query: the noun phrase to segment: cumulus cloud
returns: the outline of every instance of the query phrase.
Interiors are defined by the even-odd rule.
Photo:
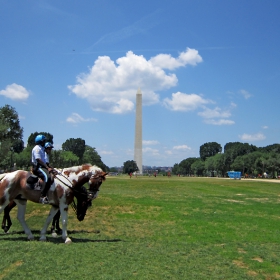
[[[7,85],[6,89],[0,91],[0,95],[2,95],[10,99],[17,101],[23,101],[27,100],[30,94],[31,93],[22,86],[15,83],[14,83],[10,85]]]
[[[199,63],[203,61],[201,56],[199,55],[197,50],[188,48],[185,52],[181,52],[179,56],[176,58],[173,57],[169,54],[160,54],[154,57],[152,57],[150,61],[151,61],[153,65],[158,66],[163,69],[167,69],[172,70],[176,68],[185,66],[189,64],[195,66]]]
[[[160,54],[148,60],[144,56],[135,54],[131,51],[127,52],[126,56],[118,58],[115,63],[109,56],[101,56],[96,60],[94,64],[87,73],[83,73],[78,76],[76,84],[68,86],[71,92],[79,97],[87,100],[93,110],[119,114],[129,112],[134,110],[135,95],[138,88],[141,88],[143,96],[143,105],[151,105],[159,102],[159,96],[156,92],[162,90],[168,89],[177,85],[178,79],[174,73],[166,73],[164,69],[170,70],[188,65],[195,65],[203,60],[196,50],[187,48],[186,52],[182,52],[176,59],[170,55]]]
[[[262,133],[252,134],[248,134],[244,133],[243,135],[239,135],[239,137],[241,140],[251,142],[256,141],[260,141],[266,139],[266,136]]]
[[[93,118],[88,118],[86,119],[81,116],[77,113],[72,113],[71,116],[69,116],[66,120],[67,122],[75,124],[83,122],[92,122],[92,121],[96,122],[98,120]]]
[[[143,140],[142,143],[144,145],[155,145],[159,144],[159,141],[155,140]]]
[[[201,95],[193,94],[186,94],[181,92],[177,92],[172,94],[172,99],[166,98],[163,100],[163,104],[169,109],[173,111],[192,111],[206,104],[211,103],[213,102],[205,99],[200,96]]]
[[[231,101],[230,108],[225,110],[220,109],[222,108],[216,107],[213,109],[207,108],[205,107],[203,111],[198,113],[198,115],[204,118],[204,122],[207,124],[216,125],[232,125],[236,123],[232,120],[231,120],[227,118],[231,117],[231,110],[236,107],[236,104],[232,102]]]

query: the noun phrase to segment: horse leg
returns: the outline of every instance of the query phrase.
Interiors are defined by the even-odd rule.
[[[26,204],[27,201],[23,200],[15,200],[16,203],[18,207],[17,219],[18,219],[20,223],[23,228],[26,235],[29,240],[34,240],[34,237],[31,231],[27,225],[25,220]]]
[[[58,210],[58,211],[55,215],[53,219],[51,228],[51,232],[53,235],[57,234],[61,234],[62,232],[61,228],[59,226],[60,214],[60,210]]]
[[[62,231],[59,226],[60,212],[60,210],[58,210],[54,217],[53,217],[51,229],[51,233],[53,237],[57,237],[57,235],[62,233]]]
[[[12,209],[16,206],[16,203],[13,201],[12,201],[5,207],[4,212],[4,214],[2,224],[2,228],[6,234],[9,230],[12,224],[10,216],[10,214],[9,214]]]
[[[52,207],[47,218],[43,227],[41,231],[40,241],[46,241],[46,235],[47,229],[53,218],[58,210],[58,208],[53,206]]]
[[[67,236],[67,232],[68,216],[68,205],[62,204],[60,204],[61,219],[62,223],[62,237],[65,241],[66,244],[68,244],[72,242],[72,240]]]

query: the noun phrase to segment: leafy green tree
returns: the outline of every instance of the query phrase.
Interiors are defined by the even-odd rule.
[[[191,167],[192,163],[193,163],[198,159],[196,158],[188,158],[184,160],[182,160],[179,164],[180,170],[181,171],[176,174],[180,174],[178,173],[182,174],[189,175],[191,174]]]
[[[191,166],[192,171],[193,171],[196,176],[203,176],[205,167],[205,163],[202,159],[198,158]]]
[[[215,170],[217,171],[217,174],[222,176],[223,177],[225,176],[226,170],[226,166],[225,162],[226,162],[225,154],[224,154],[219,153],[214,156],[213,157]]]
[[[228,170],[233,169],[231,166],[231,165],[234,161],[236,157],[252,153],[258,150],[258,148],[257,147],[253,145],[249,145],[248,143],[235,142],[228,142],[224,147],[224,151],[226,158],[226,162],[227,168]]]
[[[54,150],[53,150],[50,155],[50,163],[53,167],[58,168],[64,168],[74,166],[79,164],[79,159],[74,153],[70,151]]]
[[[87,145],[85,147],[85,151],[83,155],[83,160],[82,158],[83,163],[89,163],[93,165],[95,165],[101,168],[102,170],[107,171],[110,169],[102,162],[100,155],[97,153],[96,149]]]
[[[123,167],[123,173],[126,174],[126,173],[129,174],[139,170],[139,169],[135,161],[131,160],[129,160],[123,163],[124,166]]]
[[[205,161],[205,166],[204,164],[206,171],[207,169],[208,173],[207,171],[208,175],[213,176],[214,172],[216,168],[215,167],[215,163],[214,156],[210,156],[212,157],[207,157]]]
[[[0,161],[0,166],[5,168],[13,166],[13,156],[15,152],[18,153],[22,151],[24,147],[22,139],[23,137],[23,129],[20,125],[19,118],[15,108],[9,105],[4,105],[6,106],[0,107],[0,152],[1,156]]]
[[[80,138],[73,139],[75,138],[69,138],[71,139],[67,139],[62,145],[62,150],[65,151],[70,151],[76,155],[79,159],[79,163],[82,164],[82,160],[85,150],[85,140],[84,140]]]
[[[33,147],[27,146],[29,147],[24,148],[24,149],[21,153],[17,154],[14,155],[14,160],[17,166],[17,169],[29,170],[31,165],[31,152]]]
[[[267,168],[270,175],[271,173],[271,177],[273,178],[277,177],[277,173],[279,172],[280,166],[280,155],[278,153],[272,152],[269,155],[269,157],[266,162],[267,164]]]
[[[30,134],[29,138],[28,136],[27,146],[29,146],[34,147],[35,145],[35,139],[37,135],[41,135],[40,134],[45,136],[46,138],[46,142],[49,142],[53,144],[53,135],[47,132],[36,132],[38,131],[35,132]]]
[[[183,174],[183,170],[184,171],[182,167],[180,167],[180,166],[177,162],[172,168],[172,173],[176,175],[181,174]]]
[[[208,156],[209,157],[213,156],[218,153],[220,153],[222,152],[222,148],[221,145],[216,142],[209,142],[200,146],[200,152],[199,150],[200,156],[200,157],[204,162]]]

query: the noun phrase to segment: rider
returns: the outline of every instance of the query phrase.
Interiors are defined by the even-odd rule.
[[[52,149],[54,148],[52,144],[50,142],[46,142],[44,148],[45,146],[45,161],[47,166],[53,169],[53,168],[54,167],[50,166],[49,161],[49,154],[50,154]]]
[[[50,203],[47,197],[47,193],[50,187],[51,183],[51,177],[49,172],[51,172],[52,168],[47,165],[45,159],[45,151],[44,144],[45,146],[46,137],[40,134],[35,137],[35,142],[36,146],[32,149],[32,157],[33,173],[37,176],[43,180],[43,184],[41,192],[41,196],[39,200],[39,203],[46,204]]]

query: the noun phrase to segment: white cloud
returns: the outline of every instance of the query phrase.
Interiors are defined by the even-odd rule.
[[[195,49],[187,49],[186,52],[182,52],[177,59],[167,55],[161,54],[148,60],[141,55],[136,55],[131,51],[127,52],[126,56],[118,58],[115,63],[107,56],[100,56],[89,70],[88,73],[83,73],[78,76],[76,84],[67,87],[79,97],[87,100],[90,104],[92,109],[96,111],[102,111],[110,113],[123,113],[130,112],[134,110],[135,95],[139,87],[143,95],[143,105],[151,105],[159,102],[159,96],[156,91],[168,89],[177,85],[178,79],[174,73],[166,73],[163,68],[173,69],[184,66],[188,64],[195,65],[203,60]]]
[[[198,115],[202,117],[207,119],[218,118],[227,118],[231,116],[231,114],[228,110],[226,111],[222,111],[221,108],[217,107],[213,109],[205,108],[203,112],[199,112]]]
[[[261,129],[268,129],[269,127],[265,125],[261,127],[263,128]]]
[[[223,119],[216,120],[212,119],[205,119],[204,122],[208,124],[217,125],[232,125],[236,123],[233,120]]]
[[[148,148],[144,148],[142,149],[143,153],[147,153],[151,156],[156,156],[160,155],[160,154],[158,149],[154,149],[147,147]]]
[[[144,145],[158,145],[159,143],[159,141],[155,140],[143,140],[142,143]]]
[[[181,52],[179,56],[180,57],[175,58],[173,57],[169,54],[160,54],[150,59],[153,65],[158,66],[161,68],[166,69],[172,70],[179,67],[185,66],[189,64],[194,66],[203,61],[201,56],[199,55],[197,50],[193,49],[187,48],[186,52]]]
[[[239,138],[244,141],[250,141],[248,142],[252,141],[250,142],[256,141],[260,141],[266,139],[266,136],[262,133],[252,134],[248,134],[244,133],[243,135],[239,135]]]
[[[226,110],[222,110],[221,108],[217,107],[213,108],[215,109],[206,108],[205,106],[204,111],[198,113],[198,115],[204,118],[204,122],[208,124],[215,125],[232,125],[236,123],[232,120],[226,119],[230,117],[231,117],[231,109],[234,109],[237,105],[231,101],[230,108]]]
[[[212,101],[204,99],[199,95],[195,94],[187,94],[179,92],[172,94],[172,99],[166,98],[163,100],[163,104],[169,109],[175,111],[191,111],[203,106],[204,105],[209,103],[213,103]]]
[[[72,113],[72,115],[66,119],[67,122],[75,124],[83,122],[92,122],[92,121],[96,122],[98,120],[93,118],[88,118],[86,119],[81,116],[77,113]]]
[[[251,94],[247,91],[243,89],[242,89],[238,92],[242,94],[245,99],[248,99],[253,95]]]
[[[112,155],[115,153],[112,151],[102,150],[98,152],[102,155]]]
[[[18,101],[23,101],[27,100],[30,94],[24,87],[15,83],[14,83],[10,85],[7,85],[6,89],[0,91],[0,95],[2,95],[13,100]]]
[[[186,145],[177,145],[179,146],[174,146],[173,149],[176,150],[191,150],[191,148]]]

